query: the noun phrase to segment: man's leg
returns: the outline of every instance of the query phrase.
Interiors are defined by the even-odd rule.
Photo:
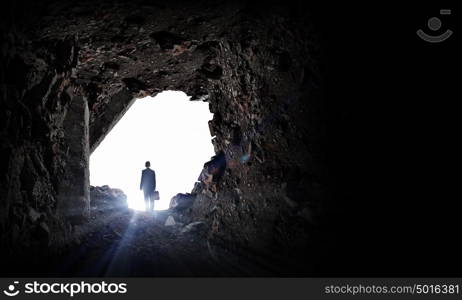
[[[149,192],[145,191],[144,190],[144,195],[145,205],[146,211],[149,211],[149,207],[150,197]]]
[[[149,197],[150,205],[150,210],[153,211],[154,209],[154,192],[153,190],[150,194],[150,199]]]

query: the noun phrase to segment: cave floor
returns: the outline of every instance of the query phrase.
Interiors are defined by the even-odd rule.
[[[93,211],[90,222],[77,229],[80,238],[78,242],[55,263],[50,273],[62,276],[160,276],[164,277],[175,276],[187,277],[196,276],[269,276],[268,272],[250,260],[231,253],[215,245],[211,245],[203,234],[201,230],[191,230],[184,233],[184,227],[178,226],[165,226],[164,223],[168,215],[168,211],[140,212],[124,209],[107,211]]]

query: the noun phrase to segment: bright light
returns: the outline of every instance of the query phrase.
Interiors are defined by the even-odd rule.
[[[200,101],[190,101],[188,96],[184,92],[166,91],[155,96],[136,100],[130,108],[94,151],[90,158],[90,181],[93,186],[108,185],[112,188],[118,188],[123,190],[128,198],[129,207],[139,210],[144,210],[144,200],[143,193],[139,189],[142,170],[146,161],[151,161],[151,167],[156,173],[157,189],[160,194],[160,200],[155,201],[155,210],[168,209],[171,198],[178,193],[191,192],[205,162],[215,155],[208,126],[208,120],[212,119],[213,114],[208,110],[208,103]]]

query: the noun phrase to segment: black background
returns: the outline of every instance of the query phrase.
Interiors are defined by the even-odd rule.
[[[342,4],[313,4],[310,10],[322,37],[326,67],[326,110],[328,114],[328,157],[330,188],[329,205],[331,209],[328,239],[332,239],[332,251],[324,252],[323,263],[328,266],[326,275],[353,276],[461,276],[459,239],[461,224],[460,197],[456,163],[456,148],[460,138],[458,122],[460,94],[456,82],[460,82],[459,28],[455,28],[458,11],[449,3],[435,2],[431,5],[394,3],[389,2],[362,4],[349,2]],[[425,42],[416,35],[418,28],[436,36],[450,28],[454,33],[448,40],[437,44]],[[442,29],[433,33],[426,23],[430,17],[439,17],[442,21]],[[439,16],[440,9],[453,9],[450,16]]]

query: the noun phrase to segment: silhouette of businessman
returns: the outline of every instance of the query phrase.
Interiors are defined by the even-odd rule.
[[[151,169],[150,168],[150,163],[148,160],[145,164],[146,169],[142,170],[142,174],[140,186],[140,190],[143,190],[144,194],[145,202],[147,211],[152,210],[150,211],[154,210],[154,193],[156,186],[156,177],[155,172]]]

